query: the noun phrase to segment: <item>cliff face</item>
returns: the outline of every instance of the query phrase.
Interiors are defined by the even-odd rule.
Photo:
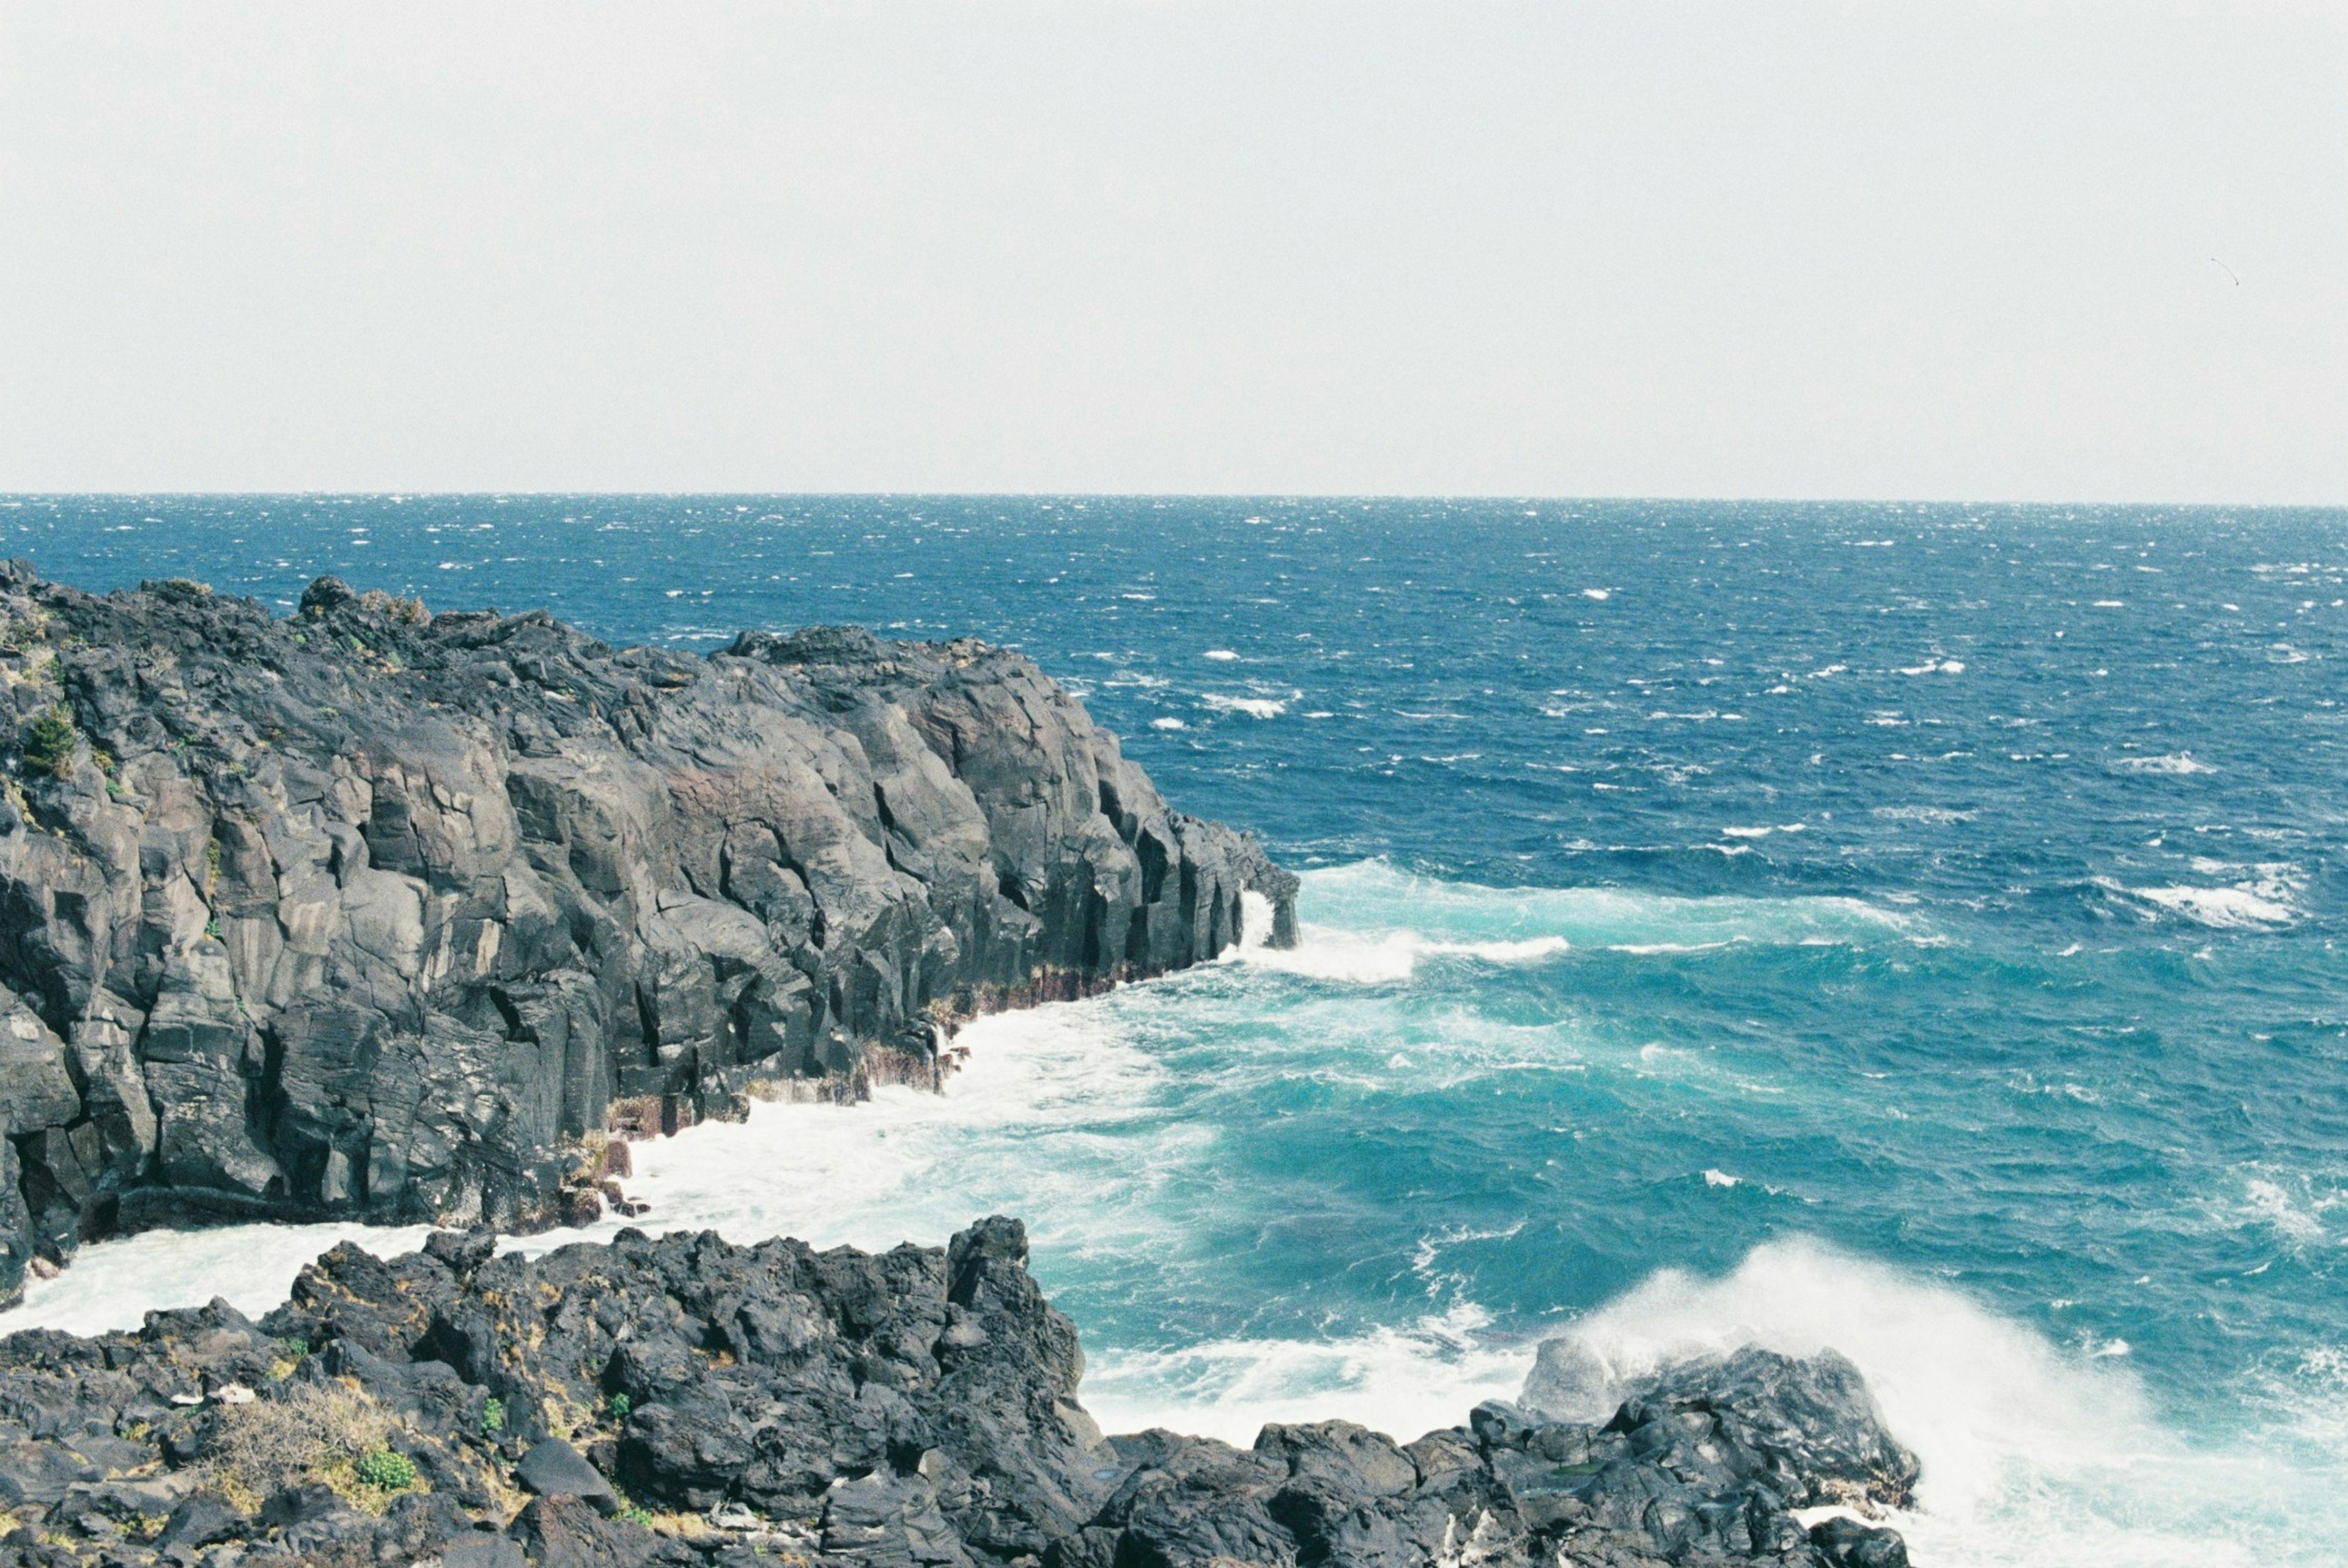
[[[983,1009],[1086,991],[1202,961],[1239,940],[1246,893],[1269,900],[1274,941],[1292,939],[1294,882],[1242,834],[1175,813],[1076,702],[1022,656],[973,642],[891,643],[855,630],[746,634],[707,659],[659,649],[612,650],[542,614],[444,613],[321,579],[290,620],[179,581],[98,598],[0,567],[0,744],[12,744],[0,851],[0,1296],[13,1298],[27,1263],[116,1228],[218,1217],[340,1215],[533,1226],[555,1218],[581,1135],[726,1113],[753,1082],[785,1079],[845,1096],[886,1075],[932,1079],[941,1023]]]

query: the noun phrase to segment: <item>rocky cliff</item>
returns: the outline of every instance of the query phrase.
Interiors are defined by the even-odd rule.
[[[493,1235],[437,1234],[420,1254],[385,1262],[345,1245],[304,1271],[287,1305],[255,1325],[225,1306],[149,1315],[142,1331],[88,1339],[38,1330],[0,1340],[0,1562],[19,1568],[96,1564],[438,1564],[440,1568],[745,1568],[778,1562],[831,1568],[1907,1568],[1901,1537],[1854,1515],[1906,1501],[1918,1464],[1886,1431],[1849,1364],[1752,1351],[1672,1368],[1598,1422],[1560,1421],[1501,1403],[1408,1444],[1343,1421],[1267,1426],[1248,1450],[1163,1431],[1104,1439],[1076,1402],[1082,1361],[1076,1333],[1027,1275],[1024,1228],[995,1217],[934,1248],[816,1252],[792,1240],[736,1247],[709,1234],[572,1245],[539,1258],[493,1257]],[[1805,1522],[1794,1510],[1839,1505],[1846,1512]]]
[[[0,860],[0,1301],[15,1297],[26,1268],[112,1230],[227,1217],[356,1216],[530,1228],[592,1206],[599,1135],[726,1113],[762,1083],[852,1096],[878,1077],[935,1078],[942,1027],[976,1011],[1085,991],[1209,959],[1237,940],[1253,894],[1276,941],[1292,938],[1294,882],[1242,834],[1173,812],[1076,701],[1019,654],[971,642],[893,643],[851,629],[747,634],[712,656],[607,647],[543,614],[448,613],[320,579],[290,619],[180,580],[97,597],[0,566],[0,745],[8,748]]]

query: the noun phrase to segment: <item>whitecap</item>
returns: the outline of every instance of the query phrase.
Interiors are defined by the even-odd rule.
[[[2251,1179],[2246,1185],[2244,1204],[2251,1217],[2295,1242],[2321,1241],[2326,1234],[2322,1221],[2297,1204],[2281,1184],[2266,1179]]]
[[[1637,944],[1612,944],[1606,950],[1629,956],[1650,956],[1682,955],[1715,950],[1733,946],[1731,941],[1703,943],[1680,943],[1665,942]]]
[[[2183,885],[2141,887],[2127,886],[2106,879],[2098,879],[2098,886],[2212,928],[2244,930],[2267,929],[2295,920],[2298,912],[2278,896],[2281,890],[2270,886],[2209,887]]]
[[[2214,765],[2196,760],[2188,751],[2152,756],[2126,756],[2113,759],[2108,765],[2115,771],[2183,776],[2218,772]]]
[[[1208,660],[1219,661],[1233,661],[1238,660],[1240,656],[1236,651],[1223,649],[1212,649],[1204,651],[1201,656]]]
[[[1972,811],[1926,805],[1902,805],[1899,806],[1879,806],[1871,809],[1870,815],[1879,819],[1894,821],[1911,821],[1943,825],[1972,820],[1977,814]]]
[[[1269,720],[1287,712],[1287,700],[1234,696],[1220,693],[1204,693],[1201,700],[1208,707],[1216,711],[1241,712],[1260,719]]]
[[[1188,725],[1184,721],[1179,718],[1168,716],[1156,718],[1150,721],[1150,728],[1167,731],[1178,731],[1187,729]]]

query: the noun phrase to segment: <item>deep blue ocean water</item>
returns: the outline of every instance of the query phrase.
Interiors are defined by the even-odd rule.
[[[716,647],[740,627],[856,621],[901,637],[974,634],[1019,646],[1080,693],[1179,807],[1253,826],[1305,879],[1305,946],[973,1029],[974,1065],[943,1100],[766,1109],[746,1127],[700,1130],[645,1162],[664,1219],[875,1244],[942,1235],[989,1208],[1029,1218],[1039,1274],[1086,1337],[1089,1401],[1113,1426],[1156,1419],[1245,1439],[1262,1417],[1354,1413],[1412,1436],[1519,1378],[1538,1337],[1574,1332],[1619,1374],[1682,1349],[1748,1338],[1852,1353],[1927,1467],[1922,1512],[1906,1523],[1922,1563],[2348,1563],[2348,995],[2343,994],[2348,512],[1607,502],[684,497],[20,498],[0,501],[0,551],[94,590],[186,575],[285,610],[321,571],[452,607],[548,608],[610,640]],[[95,1249],[33,1304],[55,1320],[137,1316],[223,1256],[219,1235]]]

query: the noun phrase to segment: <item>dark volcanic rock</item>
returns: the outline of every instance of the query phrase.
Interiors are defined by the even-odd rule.
[[[850,1098],[878,1076],[935,1081],[942,1024],[998,1006],[1084,992],[1209,958],[1239,938],[1244,892],[1270,899],[1275,941],[1292,937],[1293,883],[1246,835],[1173,812],[1076,702],[1020,655],[972,642],[890,643],[852,629],[746,634],[711,657],[606,647],[542,614],[445,613],[321,579],[289,620],[182,581],[98,598],[0,566],[0,749],[10,753],[0,841],[0,1302],[13,1297],[26,1265],[109,1230],[213,1219],[342,1216],[532,1228],[602,1207],[613,1167],[576,1141],[737,1112],[752,1084],[782,1081]]]
[[[445,1563],[449,1568],[739,1568],[777,1560],[876,1568],[1211,1568],[1225,1563],[1357,1568],[1905,1568],[1898,1533],[1841,1518],[1805,1530],[1791,1509],[1821,1498],[1866,1508],[1905,1497],[1915,1463],[1880,1428],[1849,1363],[1747,1353],[1672,1369],[1601,1424],[1571,1424],[1498,1403],[1407,1445],[1344,1421],[1266,1426],[1250,1450],[1161,1431],[1104,1440],[1076,1401],[1082,1358],[1075,1333],[1027,1276],[1024,1229],[996,1217],[933,1249],[816,1252],[793,1240],[736,1247],[710,1234],[566,1246],[538,1259],[482,1257],[479,1239],[441,1235],[423,1253],[386,1262],[342,1246],[304,1270],[288,1304],[256,1326],[225,1307],[150,1315],[142,1331],[88,1338],[32,1331],[0,1341],[0,1490],[21,1530],[0,1542],[0,1568],[46,1562]]]
[[[1764,1482],[1791,1505],[1906,1506],[1921,1470],[1917,1459],[1883,1428],[1858,1368],[1832,1350],[1802,1359],[1748,1346],[1728,1356],[1681,1363],[1622,1406],[1614,1424],[1633,1434],[1654,1432],[1643,1455],[1692,1473],[1707,1467],[1727,1480]]]
[[[570,1497],[584,1501],[606,1514],[617,1512],[619,1499],[610,1481],[564,1440],[549,1436],[535,1443],[514,1466],[517,1480],[530,1492],[543,1497]]]

